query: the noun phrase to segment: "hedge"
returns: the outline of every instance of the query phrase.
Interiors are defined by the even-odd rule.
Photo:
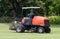
[[[50,24],[60,24],[60,16],[49,16],[48,19],[49,17]]]

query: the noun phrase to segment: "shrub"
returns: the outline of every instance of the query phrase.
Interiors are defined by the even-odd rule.
[[[60,24],[60,16],[50,16],[48,17],[51,24]]]

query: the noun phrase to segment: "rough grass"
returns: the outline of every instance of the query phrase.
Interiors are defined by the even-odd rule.
[[[52,25],[51,29],[52,29],[51,33],[17,33],[14,31],[9,30],[8,27],[9,29],[9,24],[5,23],[0,23],[0,39],[60,39],[60,26],[59,28],[60,25]],[[56,28],[56,26],[57,26],[57,27]]]

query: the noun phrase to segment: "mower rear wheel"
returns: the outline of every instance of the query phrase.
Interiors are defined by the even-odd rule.
[[[45,32],[48,33],[52,32],[51,31],[51,29],[49,28],[45,28]]]
[[[39,27],[38,30],[39,33],[44,33],[44,28],[43,27]]]

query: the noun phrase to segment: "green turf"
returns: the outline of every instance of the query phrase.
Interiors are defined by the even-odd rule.
[[[14,31],[9,30],[8,27],[9,29],[9,24],[5,23],[4,25],[4,23],[0,23],[0,39],[60,39],[60,26],[59,28],[60,25],[51,25],[54,26],[58,26],[56,27],[51,27],[52,30],[51,33],[43,33],[45,34],[37,33],[17,33]]]

